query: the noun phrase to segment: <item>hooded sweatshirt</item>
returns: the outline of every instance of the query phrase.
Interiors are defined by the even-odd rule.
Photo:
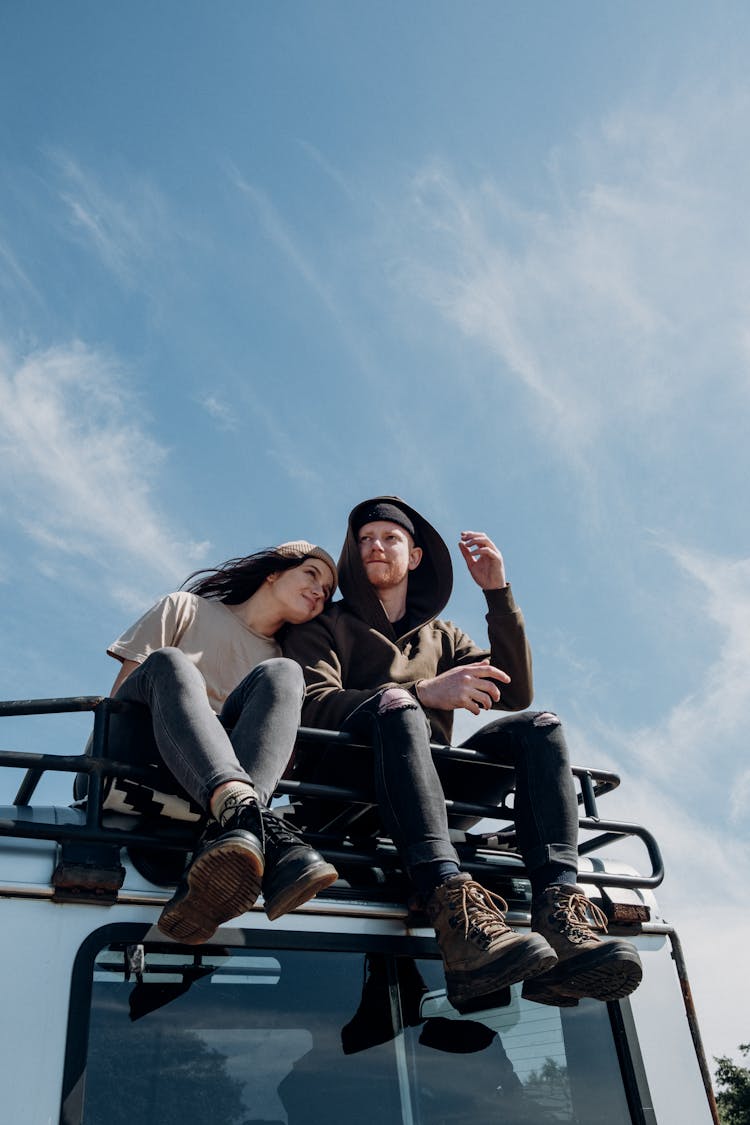
[[[501,685],[501,700],[492,707],[513,712],[529,707],[533,695],[531,657],[526,638],[523,617],[515,603],[510,587],[485,591],[490,648],[481,648],[453,623],[437,618],[449,600],[452,588],[452,565],[448,548],[438,532],[422,516],[398,497],[383,496],[362,502],[352,511],[339,563],[339,585],[343,597],[310,623],[289,629],[283,643],[284,653],[302,664],[308,689],[301,719],[305,725],[327,729],[345,729],[347,717],[374,694],[388,687],[402,687],[414,693],[417,684],[458,666],[474,663],[487,658],[511,677],[511,684]],[[375,503],[395,503],[414,523],[416,544],[424,551],[420,564],[409,574],[406,615],[397,623],[390,622],[362,564],[355,528],[359,510]],[[434,740],[451,742],[453,711],[425,708]]]

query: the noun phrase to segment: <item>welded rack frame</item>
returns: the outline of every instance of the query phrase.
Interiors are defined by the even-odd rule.
[[[103,823],[103,780],[108,775],[150,782],[149,770],[108,758],[107,751],[110,714],[126,711],[134,705],[98,695],[56,698],[0,701],[0,718],[93,712],[93,734],[88,752],[72,755],[0,750],[0,768],[20,768],[26,771],[11,806],[0,809],[0,836],[56,841],[75,867],[90,856],[92,868],[97,868],[97,851],[108,859],[110,871],[118,848],[145,849],[153,853],[191,851],[196,841],[196,827],[161,817],[158,823],[134,816],[113,818],[117,823]],[[585,873],[585,883],[606,887],[655,888],[664,878],[662,855],[654,836],[643,825],[601,818],[597,801],[620,785],[619,775],[599,769],[572,767],[580,810],[579,829],[591,834],[579,842],[579,855],[588,856],[627,836],[641,841],[649,858],[650,873],[621,873],[595,868]],[[527,876],[520,856],[514,848],[513,812],[507,801],[512,792],[512,769],[478,750],[432,744],[433,758],[492,767],[509,773],[509,790],[499,806],[446,799],[448,814],[510,823],[489,838],[480,834],[462,833],[456,844],[463,868],[487,881],[488,875],[521,880]],[[376,868],[388,874],[400,871],[398,855],[391,841],[381,834],[363,838],[345,825],[334,834],[305,833],[305,838],[340,868]],[[88,790],[84,823],[44,818],[31,802],[39,783],[46,772],[88,773]],[[293,804],[308,798],[331,799],[358,809],[375,804],[373,793],[340,786],[284,778],[277,787],[276,796],[287,795]],[[346,733],[301,727],[298,736],[298,743],[344,747],[357,753],[372,754],[370,747]],[[122,827],[122,822],[133,820],[132,826]]]

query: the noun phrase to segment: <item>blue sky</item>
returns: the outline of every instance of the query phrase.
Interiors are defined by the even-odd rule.
[[[750,879],[746,729],[750,689],[750,540],[746,510],[750,381],[750,229],[747,222],[750,9],[740,3],[424,3],[132,3],[120,6],[72,2],[5,3],[0,10],[0,592],[5,639],[0,654],[3,698],[105,693],[117,672],[104,647],[152,601],[196,568],[300,535],[339,550],[347,512],[363,496],[395,491],[430,516],[453,546],[458,579],[448,615],[481,638],[483,607],[454,546],[462,528],[486,529],[500,545],[535,648],[537,704],[562,714],[576,762],[617,769],[624,784],[607,802],[611,814],[649,824],[663,845],[669,870],[659,899],[683,936],[709,1055],[734,1052],[747,1038],[748,975],[742,970]],[[81,720],[6,723],[3,745],[74,752],[82,742]],[[46,782],[49,800],[68,799],[59,781]]]

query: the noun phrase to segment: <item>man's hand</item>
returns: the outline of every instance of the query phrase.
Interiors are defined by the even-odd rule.
[[[441,710],[468,709],[473,715],[478,715],[500,699],[500,690],[495,681],[505,684],[510,683],[510,677],[503,671],[493,666],[486,660],[451,669],[433,678],[420,681],[417,688],[417,698],[424,706]]]
[[[499,550],[486,534],[468,531],[463,531],[460,536],[459,547],[472,577],[477,584],[484,590],[504,588],[507,584],[503,556]]]

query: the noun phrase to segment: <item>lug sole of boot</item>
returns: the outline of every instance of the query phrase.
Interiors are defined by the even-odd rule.
[[[275,920],[281,916],[292,911],[313,898],[335,882],[339,876],[335,867],[324,861],[318,861],[305,869],[293,880],[272,893],[265,901],[265,911],[269,920]]]
[[[504,998],[503,993],[510,985],[548,971],[557,963],[557,956],[542,935],[531,934],[509,951],[500,953],[495,961],[478,970],[460,972],[446,971],[447,998],[454,1008],[462,1014],[478,1011],[492,1006],[492,997]]]
[[[257,841],[250,833],[238,832],[216,841],[197,856],[188,870],[183,883],[171,901],[165,906],[157,923],[159,930],[177,942],[193,945],[205,943],[213,936],[219,926],[252,908],[260,894],[262,876],[264,869],[264,858]]]
[[[642,977],[642,966],[637,953],[629,943],[607,942],[600,948],[562,961],[553,970],[525,983],[522,992],[523,998],[538,1003],[561,1007],[575,1006],[579,1000],[588,998],[604,1002],[622,999],[631,994],[640,984]]]
[[[524,983],[522,990],[522,999],[540,1004],[558,1007],[576,1007],[579,1003],[579,999],[568,995],[563,991],[560,985],[544,980],[547,974],[543,974],[542,978],[538,977]]]

